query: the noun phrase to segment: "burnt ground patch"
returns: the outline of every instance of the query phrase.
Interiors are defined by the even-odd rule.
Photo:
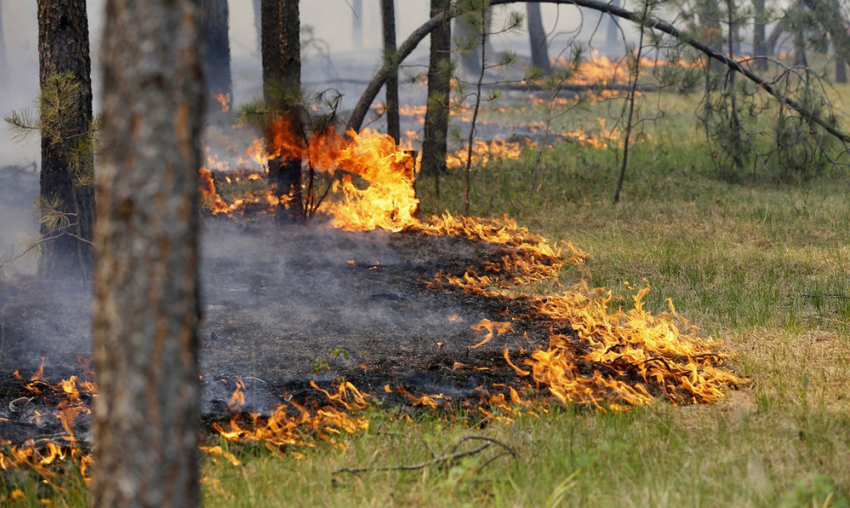
[[[323,397],[309,383],[326,387],[343,377],[363,390],[380,396],[386,383],[414,393],[442,393],[455,399],[478,396],[477,387],[517,380],[502,358],[502,349],[530,351],[548,344],[549,328],[525,317],[524,301],[482,296],[426,285],[440,272],[460,274],[471,268],[481,270],[485,263],[499,261],[504,253],[500,246],[451,236],[431,236],[413,232],[346,232],[324,227],[279,227],[266,217],[251,220],[209,219],[204,227],[201,268],[203,323],[199,334],[204,411],[211,420],[224,413],[237,377],[245,381],[246,411],[265,412],[284,399],[306,401]],[[44,359],[44,378],[52,383],[84,372],[78,360],[91,355],[90,290],[72,282],[47,284],[33,277],[18,277],[0,285],[0,430],[0,436],[13,439],[61,432],[58,418],[34,416],[52,413],[56,394],[33,394],[22,389],[23,381],[8,374],[17,369],[28,380]],[[483,319],[512,321],[512,330],[473,350],[482,336],[469,328]],[[77,434],[86,439],[90,417],[77,417]],[[8,405],[26,395],[31,400]]]

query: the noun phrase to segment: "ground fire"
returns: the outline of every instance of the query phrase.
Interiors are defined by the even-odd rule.
[[[312,171],[324,176],[327,194],[316,200],[315,215],[328,218],[291,235],[292,242],[325,241],[318,231],[328,227],[352,234],[380,234],[383,241],[415,251],[415,259],[395,272],[388,261],[346,255],[338,265],[356,278],[383,271],[389,277],[408,276],[407,286],[457,302],[445,308],[445,325],[466,327],[463,344],[457,337],[438,338],[428,345],[435,374],[417,386],[422,373],[404,373],[397,362],[387,367],[363,354],[342,376],[288,385],[286,391],[299,394],[263,407],[247,404],[256,385],[268,391],[266,380],[235,377],[204,374],[207,389],[227,392],[207,422],[212,433],[228,441],[261,443],[271,449],[292,451],[323,441],[336,442],[335,435],[360,432],[369,426],[362,412],[376,398],[424,410],[459,407],[485,418],[509,419],[524,415],[543,415],[552,402],[618,412],[662,398],[676,405],[714,402],[745,380],[723,367],[725,358],[717,341],[702,337],[670,306],[670,312],[657,316],[644,309],[648,287],[634,289],[633,304],[626,310],[614,302],[611,290],[590,287],[585,280],[563,288],[557,281],[561,271],[583,264],[588,256],[573,244],[556,245],[507,219],[483,219],[445,214],[425,220],[419,219],[412,156],[389,137],[370,130],[343,136],[332,130],[313,136],[306,144],[285,139],[286,126],[276,125],[270,148],[255,142],[245,158],[298,157]],[[86,367],[82,376],[72,376],[53,385],[44,379],[42,369],[28,375],[15,372],[20,394],[0,413],[0,421],[26,423],[55,430],[53,434],[7,445],[0,455],[0,470],[28,466],[50,482],[56,472],[48,466],[61,459],[75,459],[83,476],[91,460],[84,451],[88,445],[89,402],[98,392]],[[201,191],[213,221],[245,222],[238,216],[250,208],[255,216],[273,213],[280,204],[264,186],[267,175],[257,172],[226,172],[201,168]],[[410,275],[406,267],[419,266],[426,250],[444,248],[447,253],[462,246],[471,255],[452,263],[435,260],[433,273],[423,269]],[[216,182],[238,180],[260,185],[229,201],[220,196]],[[220,446],[212,444],[201,450],[237,465],[238,459]],[[406,297],[376,292],[369,297],[380,305]],[[544,282],[559,289],[536,295],[531,288]],[[456,309],[473,302],[477,313],[464,317]],[[323,372],[323,360],[314,359],[313,372]],[[455,379],[440,392],[439,377]],[[339,347],[338,356],[350,354]]]

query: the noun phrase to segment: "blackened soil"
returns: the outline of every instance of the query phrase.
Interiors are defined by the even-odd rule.
[[[236,223],[228,219],[210,219],[205,225],[201,274],[204,321],[200,334],[205,413],[221,414],[239,377],[245,382],[248,410],[264,412],[286,397],[322,398],[308,383],[312,380],[325,387],[341,376],[368,392],[379,395],[386,384],[416,393],[442,393],[455,399],[476,396],[476,387],[497,382],[514,382],[515,376],[502,357],[502,350],[531,350],[547,345],[548,327],[523,318],[523,301],[511,301],[428,287],[439,271],[455,274],[501,258],[500,246],[454,237],[429,236],[418,233],[346,232],[324,227],[280,227],[265,218]],[[0,284],[0,408],[0,437],[15,438],[33,421],[33,412],[46,413],[55,401],[38,396],[21,410],[20,404],[9,407],[9,402],[22,396],[21,381],[6,374],[18,369],[25,378],[37,370],[44,356],[46,378],[52,382],[83,372],[77,358],[90,356],[90,291],[76,283],[49,284],[23,277]],[[484,337],[469,328],[485,318],[494,321],[513,321],[513,330],[478,348],[470,348]],[[58,422],[46,421],[37,433],[56,432]],[[83,418],[80,431],[84,435],[88,423]]]

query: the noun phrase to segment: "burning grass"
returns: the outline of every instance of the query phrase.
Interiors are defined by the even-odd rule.
[[[426,284],[433,291],[455,291],[504,301],[507,312],[497,320],[483,319],[471,328],[485,334],[472,350],[494,341],[520,321],[549,330],[549,347],[516,354],[503,350],[504,367],[517,374],[511,382],[479,387],[477,398],[460,401],[441,393],[412,392],[403,385],[386,385],[383,397],[396,397],[412,406],[449,409],[456,403],[489,419],[513,419],[547,413],[552,402],[618,411],[649,404],[659,396],[677,405],[718,401],[725,389],[746,381],[723,367],[724,356],[717,342],[699,337],[673,310],[667,315],[654,315],[643,308],[648,288],[636,291],[632,308],[625,310],[613,305],[610,291],[580,283],[547,296],[528,294],[527,287],[556,279],[565,264],[581,265],[587,255],[568,242],[559,247],[508,219],[478,219],[447,214],[424,221],[418,219],[410,157],[387,137],[370,131],[345,138],[328,132],[314,138],[308,148],[277,137],[270,155],[299,156],[314,170],[331,174],[331,195],[321,211],[331,217],[331,224],[338,229],[360,231],[377,229],[416,235],[458,237],[475,244],[495,246],[497,254],[458,271],[442,271]],[[267,414],[239,412],[243,384],[236,387],[229,409],[233,414],[227,423],[214,422],[210,428],[225,441],[260,444],[272,450],[315,446],[316,442],[338,443],[336,436],[367,431],[369,422],[362,416],[370,396],[344,380],[332,392],[313,385],[329,401],[323,406],[310,407],[294,402],[278,405]],[[77,417],[90,413],[80,393],[96,397],[96,387],[73,377],[54,385],[45,382],[40,371],[27,380],[19,376],[25,390],[39,396],[62,398],[53,413],[63,430],[56,440],[12,446],[0,458],[0,469],[33,468],[48,484],[54,477],[53,463],[70,459],[84,479],[90,460],[75,435]],[[211,171],[202,170],[202,189],[213,214],[231,214],[243,208],[246,201],[227,202],[218,194]],[[203,446],[203,451],[237,465],[239,459],[217,444]],[[492,367],[456,362],[454,368],[484,370]],[[249,174],[238,178],[256,182],[260,178]],[[267,199],[265,211],[280,205]]]
[[[526,383],[566,404],[575,403],[618,409],[647,404],[659,395],[676,404],[712,402],[723,396],[723,389],[746,381],[722,367],[724,357],[716,341],[697,337],[695,329],[675,315],[673,309],[669,315],[654,315],[645,310],[643,301],[650,288],[636,291],[633,308],[625,311],[611,306],[611,293],[603,288],[591,289],[585,281],[554,295],[538,296],[515,291],[519,287],[557,278],[565,261],[563,253],[544,238],[532,234],[509,219],[487,220],[445,214],[422,222],[416,216],[418,204],[413,185],[413,174],[407,153],[395,145],[390,137],[367,130],[360,134],[350,132],[346,139],[330,131],[316,136],[306,148],[300,140],[286,140],[284,126],[278,126],[269,155],[303,158],[312,169],[343,174],[339,182],[334,181],[333,194],[325,210],[335,227],[346,230],[381,229],[392,232],[404,231],[430,235],[458,236],[472,241],[498,245],[502,254],[497,262],[486,262],[480,267],[469,267],[461,273],[440,273],[428,284],[433,288],[454,288],[464,292],[522,302],[523,315],[550,329],[549,348],[532,352],[520,362],[527,370],[506,358],[520,378],[530,378]],[[579,264],[587,256],[570,243],[565,245],[570,263]],[[493,329],[488,338],[473,347],[478,347],[492,339]],[[354,176],[366,185],[357,185]]]

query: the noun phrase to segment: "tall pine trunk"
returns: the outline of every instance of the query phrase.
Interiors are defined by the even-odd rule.
[[[300,117],[301,101],[300,96],[301,74],[300,45],[300,17],[298,0],[262,0],[262,54],[263,78],[266,102],[271,106],[276,116],[282,119],[286,137],[291,140],[300,140],[302,136],[302,127]],[[300,159],[277,157],[268,161],[269,179],[281,204],[278,209],[278,218],[284,222],[293,222],[305,216],[301,187],[302,175],[302,165]],[[267,136],[270,143],[275,134],[270,131]]]
[[[38,0],[38,41],[40,72],[42,125],[40,195],[42,219],[41,236],[49,240],[42,243],[39,264],[39,274],[49,278],[70,276],[87,278],[91,272],[94,193],[90,180],[91,155],[84,155],[79,164],[73,164],[73,152],[88,135],[92,114],[91,68],[88,25],[85,0]],[[56,99],[69,81],[59,76],[68,76],[78,88],[73,101],[60,104]]]
[[[547,75],[551,73],[551,65],[548,54],[548,44],[545,30],[543,26],[540,4],[536,2],[527,3],[528,26],[532,63],[537,68]]]
[[[218,123],[227,124],[230,118],[233,101],[230,43],[229,36],[229,12],[227,0],[204,0],[204,8],[207,48],[206,58],[208,93],[208,107],[211,119]]]
[[[107,0],[103,44],[103,135],[97,175],[99,198],[97,210],[95,290],[93,338],[99,396],[95,399],[93,503],[94,507],[187,507],[199,505],[198,435],[200,390],[197,365],[198,287],[198,169],[201,164],[200,141],[205,101],[201,0]]]
[[[399,97],[397,64],[394,63],[395,70],[387,80],[386,85],[387,131],[390,136],[392,136],[398,145],[400,138]],[[394,0],[381,0],[382,22],[384,45],[384,57],[385,61],[389,60],[394,58],[396,51],[396,34]]]
[[[435,176],[436,194],[439,198],[439,176],[445,169],[447,150],[447,141],[449,114],[449,101],[451,89],[450,57],[451,47],[451,33],[450,20],[446,21],[431,33],[431,41],[428,77],[428,93],[427,106],[424,124],[424,137],[422,147],[422,174]],[[431,0],[430,12],[432,17],[444,11],[450,7],[450,0]]]

